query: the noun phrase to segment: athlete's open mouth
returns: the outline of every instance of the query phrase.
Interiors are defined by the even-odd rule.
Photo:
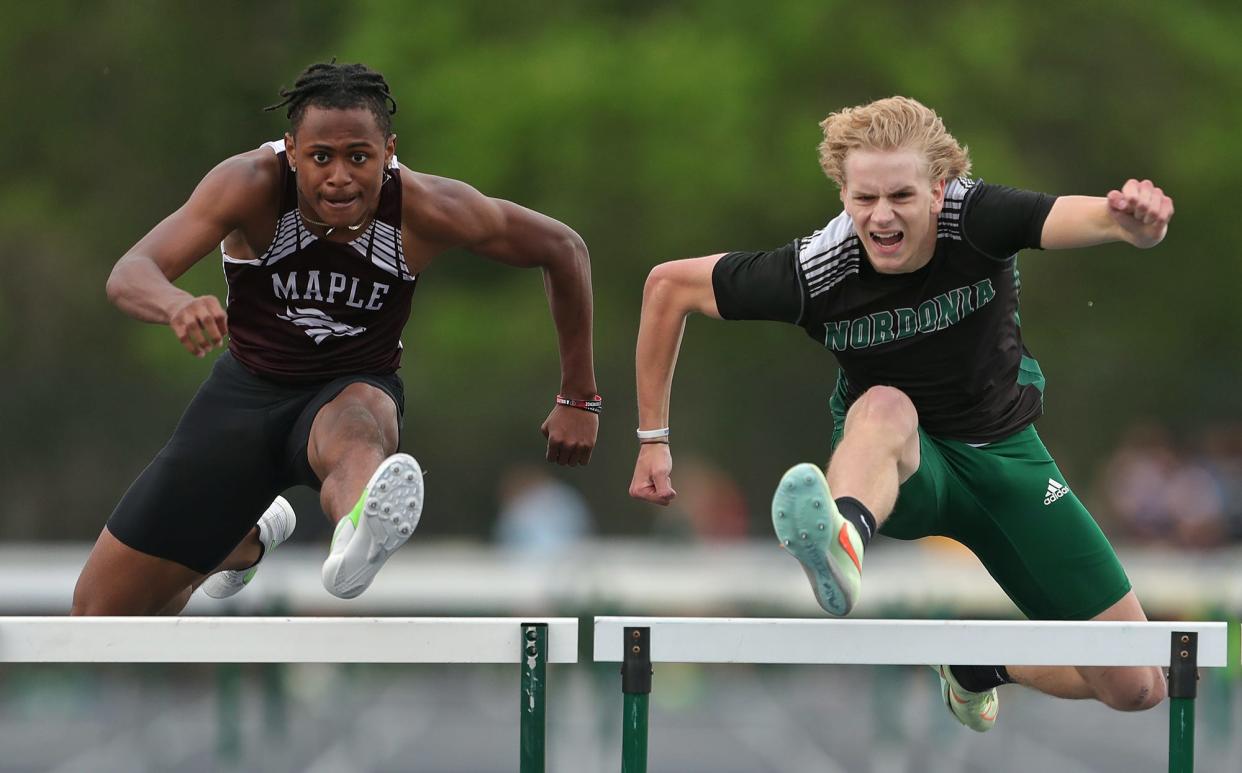
[[[871,238],[879,245],[886,248],[890,248],[899,244],[904,237],[904,233],[900,231],[873,232],[870,233]]]
[[[327,207],[335,209],[344,209],[353,205],[357,200],[357,196],[353,196],[342,199],[322,199],[323,202]]]

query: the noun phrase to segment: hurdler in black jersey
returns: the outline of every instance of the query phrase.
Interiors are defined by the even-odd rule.
[[[644,292],[636,359],[640,445],[629,494],[661,506],[674,501],[670,416],[672,376],[690,312],[731,320],[775,320],[799,326],[837,359],[842,371],[831,403],[834,425],[828,469],[812,463],[795,464],[780,478],[772,498],[771,521],[780,545],[799,561],[821,608],[830,615],[848,615],[861,596],[865,551],[876,532],[900,539],[945,535],[969,547],[1021,612],[1033,619],[1138,621],[1146,618],[1115,553],[1032,426],[1042,411],[1043,375],[1021,341],[1017,255],[1023,248],[1068,249],[1120,240],[1144,249],[1162,241],[1173,204],[1151,181],[1130,180],[1105,196],[1049,196],[970,180],[970,158],[931,109],[903,96],[833,112],[821,125],[820,166],[839,187],[844,211],[818,232],[768,252],[733,252],[663,263],[651,270]],[[997,721],[997,686],[1012,680],[1063,697],[1091,697],[1124,711],[1151,708],[1163,698],[1163,676],[1153,668],[1086,669],[1015,666],[968,670],[939,665],[942,700],[958,721],[981,732]]]
[[[532,437],[550,462],[572,467],[589,463],[597,435],[600,404],[593,371],[591,286],[588,250],[580,237],[564,224],[514,203],[489,197],[462,182],[412,170],[398,164],[391,118],[397,106],[382,75],[362,65],[330,62],[309,66],[271,109],[286,108],[289,124],[284,139],[226,159],[205,175],[184,204],[157,224],[118,261],[108,281],[108,297],[124,312],[141,321],[167,326],[189,353],[200,358],[227,342],[166,444],[123,495],[86,561],[74,593],[74,615],[176,614],[201,584],[205,594],[220,599],[243,590],[263,557],[290,536],[297,519],[281,492],[299,484],[315,489],[334,530],[320,577],[328,594],[350,599],[367,590],[386,560],[410,538],[422,514],[423,480],[419,462],[399,450],[404,403],[400,335],[408,318],[417,277],[439,256],[459,248],[511,267],[541,270],[561,356],[560,378],[548,378],[550,412]],[[228,303],[209,293],[195,296],[173,283],[219,245],[223,254]]]
[[[797,324],[836,357],[843,371],[837,389],[847,408],[872,385],[896,386],[909,397],[918,411],[920,424],[932,435],[972,442],[990,442],[1007,436],[1035,420],[1042,413],[1042,374],[1022,342],[1018,314],[1019,289],[1016,253],[1024,248],[1039,248],[1040,231],[1056,197],[961,178],[948,184],[933,257],[926,266],[907,274],[878,274],[866,259],[849,215],[843,212],[814,234],[768,252],[733,252],[717,261],[712,277],[717,307],[723,319],[773,320]]]

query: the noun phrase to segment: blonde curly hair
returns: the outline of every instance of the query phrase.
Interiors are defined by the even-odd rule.
[[[929,177],[933,182],[953,178],[967,174],[971,167],[968,151],[945,128],[939,116],[931,109],[911,98],[895,96],[834,112],[821,122],[824,138],[818,147],[820,164],[826,175],[840,187],[845,187],[845,160],[850,151],[862,148],[876,150],[908,149],[921,153],[926,160]]]

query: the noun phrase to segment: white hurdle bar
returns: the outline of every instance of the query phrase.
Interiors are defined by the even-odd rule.
[[[653,683],[653,663],[852,664],[897,665],[1169,666],[1169,773],[1192,773],[1197,667],[1224,667],[1227,663],[1227,624],[1222,622],[1108,622],[780,619],[716,618],[595,617],[594,661],[620,662],[623,694],[622,773],[647,773],[648,699]]]
[[[1169,666],[1171,634],[1175,631],[1198,632],[1198,666],[1226,666],[1227,624],[1222,622],[1084,622],[904,620],[832,620],[818,619],[595,617],[594,660],[608,662],[622,662],[624,628],[650,628],[650,658],[652,662],[706,663],[915,665],[998,665]]]
[[[519,664],[521,702],[518,770],[522,773],[544,773],[546,758],[546,664],[577,662],[578,622],[573,618],[407,618],[181,617],[0,617],[0,663],[348,663]]]
[[[577,619],[568,618],[394,618],[201,617],[0,617],[0,662],[257,663],[521,663],[523,656],[522,623],[546,623],[548,627],[547,663],[575,663],[577,659]]]

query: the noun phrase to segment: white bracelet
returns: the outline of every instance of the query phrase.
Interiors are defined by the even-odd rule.
[[[638,440],[651,440],[655,439],[668,438],[670,434],[670,427],[666,427],[657,429],[647,430],[638,429],[636,432]]]

